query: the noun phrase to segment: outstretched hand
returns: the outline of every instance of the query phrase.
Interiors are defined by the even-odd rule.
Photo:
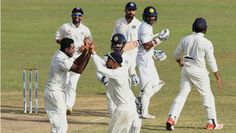
[[[86,37],[85,39],[84,37],[84,44],[78,49],[82,52],[86,49],[87,50],[91,49],[89,48],[90,46],[93,42],[91,38],[90,37]]]

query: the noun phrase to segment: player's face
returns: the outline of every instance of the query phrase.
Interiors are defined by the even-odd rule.
[[[123,47],[123,44],[115,44],[114,48],[112,49],[115,51],[121,52]]]
[[[66,50],[66,55],[70,57],[72,57],[75,51],[75,48],[74,43],[73,45],[72,43],[70,48],[66,48],[66,49],[65,52]]]
[[[78,13],[73,13],[72,16],[72,22],[75,24],[77,24],[81,22],[82,18],[82,14]]]
[[[114,67],[114,63],[115,63],[112,59],[108,57],[108,60],[106,62],[106,67],[109,69],[113,69]]]
[[[147,17],[147,20],[148,24],[153,25],[156,21],[156,17],[150,16],[151,17]]]
[[[125,13],[127,18],[133,18],[136,14],[136,10],[131,10],[125,9]]]

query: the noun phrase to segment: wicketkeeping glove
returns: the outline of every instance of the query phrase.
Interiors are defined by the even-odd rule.
[[[155,50],[154,48],[153,53],[154,51],[153,56],[156,60],[162,61],[166,59],[167,57],[164,51],[162,50]]]
[[[102,83],[106,86],[108,86],[108,82],[109,78],[107,76],[103,76],[101,82],[102,80]]]
[[[129,77],[131,78],[131,82],[133,86],[137,86],[139,83],[139,79],[136,74],[133,74]]]

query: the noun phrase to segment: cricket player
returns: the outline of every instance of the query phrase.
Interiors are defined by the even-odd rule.
[[[174,53],[175,58],[180,67],[182,67],[181,74],[181,78],[180,89],[179,93],[174,100],[169,113],[169,117],[166,123],[167,130],[173,130],[175,124],[176,124],[183,107],[186,101],[188,95],[192,87],[195,87],[199,92],[203,98],[203,105],[205,106],[207,113],[208,121],[206,129],[223,129],[223,124],[218,123],[216,114],[215,103],[214,97],[211,90],[209,77],[208,75],[209,73],[206,67],[206,62],[209,67],[214,74],[216,78],[219,87],[221,90],[221,78],[218,71],[216,60],[214,56],[214,50],[212,42],[205,38],[203,34],[206,34],[207,28],[207,24],[205,19],[200,17],[201,18],[196,18],[192,26],[193,33],[189,35],[182,38]],[[181,58],[181,54],[183,54],[183,58]]]
[[[106,62],[106,66],[105,67],[103,63],[100,63],[104,60],[102,59],[95,53],[95,49],[93,47],[93,53],[92,58],[96,67],[96,70],[104,75],[106,75],[109,77],[108,86],[107,86],[109,90],[108,92],[113,102],[115,103],[116,107],[109,123],[108,129],[107,132],[110,133],[129,133],[127,132],[136,133],[140,133],[141,122],[139,123],[140,125],[136,125],[137,127],[136,128],[132,128],[132,123],[139,118],[136,110],[135,99],[134,95],[130,87],[128,72],[128,65],[127,67],[125,63],[122,64],[123,60],[122,56],[121,56],[120,52],[114,51],[116,52],[108,53],[107,56],[108,58]]]
[[[120,34],[121,33],[117,33],[112,36],[111,45],[111,49],[113,52],[115,51],[119,52],[122,56],[123,60],[123,63],[125,63],[125,65],[129,68],[131,67],[130,63],[131,58],[128,58],[126,53],[123,53],[122,48],[123,50],[123,48],[127,42],[124,35]],[[108,90],[109,92],[109,89],[106,89],[106,93],[108,105],[108,111],[110,115],[111,117],[116,107],[110,96]],[[109,79],[108,76],[98,72],[96,73],[97,75],[97,79],[104,84],[106,88],[107,88],[108,83]],[[106,66],[107,56],[108,55],[105,55],[104,60],[104,61],[100,62],[105,66]],[[132,69],[128,69],[129,76],[130,74],[131,76],[131,74],[130,70]]]
[[[72,39],[68,38],[64,38],[59,42],[61,43],[60,48],[55,53],[52,58],[49,73],[48,80],[45,85],[44,98],[45,109],[51,124],[51,132],[54,133],[66,133],[67,131],[68,124],[67,123],[66,113],[65,92],[66,84],[67,72],[70,71],[81,74],[84,69],[86,66],[90,57],[91,53],[83,47],[84,48],[81,55],[75,60],[73,61],[69,59],[73,56],[73,55],[76,49],[75,48],[74,42]]]
[[[113,35],[111,42],[111,50],[114,52],[119,52],[122,56],[122,61],[123,59],[122,66],[128,66],[126,67],[130,68],[131,67],[130,63],[131,58],[128,58],[128,57],[127,53],[122,50],[124,47],[127,41],[126,42],[125,36],[119,33],[117,33]],[[97,79],[103,83],[106,87],[106,93],[108,105],[108,111],[111,117],[112,117],[113,114],[115,110],[116,106],[116,105],[113,101],[110,95],[108,87],[108,83],[109,79],[108,76],[103,74],[99,72],[97,72]],[[140,132],[141,124],[141,119],[137,119],[132,123],[131,128],[133,128],[135,132],[132,133],[138,133]],[[106,62],[108,58],[107,54],[104,58],[104,60],[101,60],[101,63],[105,66],[106,66]],[[131,74],[130,69],[128,69],[128,75],[130,75]],[[130,78],[129,80],[128,78],[130,87],[131,87]],[[138,107],[137,108],[138,110]]]
[[[83,44],[83,40],[88,37],[91,38],[92,38],[91,32],[90,32],[89,28],[82,23],[82,21],[84,13],[81,7],[75,7],[72,11],[71,18],[72,16],[72,22],[66,23],[61,26],[56,33],[55,38],[57,43],[60,44],[61,39],[66,37],[74,40],[74,44],[75,46],[76,52],[74,52],[73,57],[74,59],[78,57],[81,53],[81,49],[80,49]],[[67,88],[66,89],[66,100],[67,110],[67,114],[72,114],[72,109],[74,105],[76,97],[76,93],[77,83],[80,77],[80,74],[75,73],[72,71],[71,71],[67,74],[69,75],[67,80],[68,84]]]
[[[169,37],[169,31],[168,29],[164,30],[162,30],[160,34],[158,34],[157,38],[153,38],[153,30],[152,25],[157,21],[157,17],[158,13],[156,9],[156,8],[149,6],[144,9],[143,14],[143,21],[139,28],[138,35],[139,41],[141,41],[141,46],[140,44],[138,48],[137,61],[137,65],[139,70],[140,76],[139,74],[140,82],[140,87],[141,91],[140,96],[141,94],[142,112],[142,117],[146,119],[155,119],[155,116],[149,114],[148,110],[150,99],[156,92],[158,92],[165,83],[165,82],[160,80],[159,77],[158,73],[155,66],[152,56],[154,47],[156,46]]]
[[[117,33],[123,34],[128,42],[133,41],[137,41],[138,39],[138,30],[141,23],[135,16],[136,15],[137,5],[133,2],[128,2],[125,7],[124,12],[125,12],[125,16],[117,20],[113,30],[112,36]],[[131,73],[130,76],[132,84],[135,86],[139,84],[139,80],[137,76],[135,68],[136,68],[136,62],[137,52],[138,48],[135,48],[127,52],[127,54],[130,59],[131,63],[130,62],[131,67],[129,68]]]

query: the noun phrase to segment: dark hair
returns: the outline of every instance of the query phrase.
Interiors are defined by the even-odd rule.
[[[192,31],[197,33],[200,32],[205,33],[207,29],[207,24],[205,19],[201,17],[200,18],[196,18],[193,24],[192,25]]]
[[[70,45],[74,43],[73,39],[68,38],[64,38],[62,39],[60,45],[61,43],[60,47],[61,45],[60,49],[61,51],[65,51],[65,48],[69,48],[72,46]]]

